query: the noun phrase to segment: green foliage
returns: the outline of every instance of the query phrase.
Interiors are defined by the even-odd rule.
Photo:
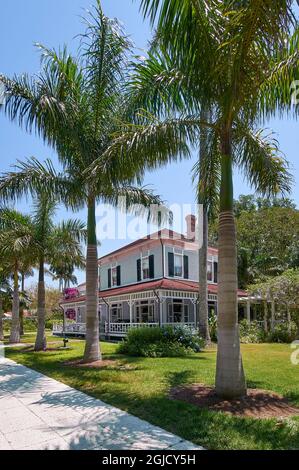
[[[135,356],[152,357],[169,357],[184,356],[193,352],[199,352],[203,346],[203,342],[197,335],[193,335],[189,328],[181,326],[162,326],[164,327],[142,328],[133,328],[129,330],[127,337],[118,347],[118,352],[124,354]]]
[[[259,323],[254,321],[249,323],[246,319],[245,319],[240,322],[239,326],[240,336],[240,342],[243,343],[261,343],[265,341],[265,336],[266,336],[263,328]]]
[[[214,312],[209,315],[209,325],[210,337],[212,342],[217,342],[217,316]]]
[[[290,324],[284,323],[279,323],[275,325],[273,330],[267,335],[267,340],[268,342],[277,343],[290,343],[295,340],[298,336],[298,328],[295,322],[290,322]]]

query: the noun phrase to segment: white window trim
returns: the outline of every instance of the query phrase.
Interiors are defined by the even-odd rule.
[[[144,252],[141,251],[140,254],[140,260],[141,278],[141,282],[150,279],[150,272],[148,277],[144,277],[143,275],[143,271],[142,264],[144,259],[148,259],[148,271],[150,271],[149,262],[150,252],[150,250],[148,250],[145,255]]]
[[[173,247],[174,261],[174,274],[173,278],[178,279],[184,279],[184,257],[185,253],[184,249]],[[182,261],[182,275],[180,276],[175,275],[175,256],[180,256]],[[169,276],[169,273],[168,274]]]
[[[208,280],[207,278],[207,282],[210,284],[216,285],[219,283],[214,281],[215,277],[215,273],[214,264],[216,262],[218,266],[218,258],[214,256],[208,256],[208,257],[207,261],[212,263],[212,280]],[[208,275],[208,272],[207,273]]]
[[[181,303],[175,300],[173,298],[171,302],[169,302],[168,307],[167,318],[170,323],[174,323],[181,324],[189,323],[190,315],[190,311],[189,304],[184,302],[184,299]],[[180,322],[174,322],[174,313],[172,310],[172,321],[170,321],[170,309],[173,308],[174,305],[178,305],[182,306],[182,321]],[[185,318],[185,307],[187,308],[188,314],[188,320],[186,323]]]
[[[118,263],[116,262],[110,265],[110,267],[111,272],[110,273],[110,280],[111,288],[115,287],[119,287],[117,285],[117,276],[116,279],[116,283],[114,286],[113,281],[113,270],[116,269],[116,277],[117,275],[117,269]]]
[[[148,299],[146,302],[147,303],[142,303],[146,301],[139,300],[135,302],[134,309],[134,318],[137,323],[137,308],[139,308],[139,309],[146,306],[149,308],[147,309],[152,311],[151,317],[152,315],[152,320],[151,320],[147,323],[155,323],[155,300]],[[140,319],[140,313],[139,315],[139,321]],[[140,320],[139,323],[141,323]],[[148,316],[149,318],[149,313]]]

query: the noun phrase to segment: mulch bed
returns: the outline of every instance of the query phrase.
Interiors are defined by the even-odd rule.
[[[291,405],[287,399],[276,393],[258,389],[248,389],[248,393],[246,397],[239,399],[228,400],[220,398],[216,395],[215,390],[211,387],[206,386],[202,384],[193,384],[189,386],[174,387],[170,390],[170,399],[181,400],[193,404],[201,408],[205,408],[214,411],[219,411],[242,417],[267,418],[287,418],[295,415],[299,415],[299,408]]]
[[[76,360],[72,361],[67,361],[62,364],[66,366],[76,367],[80,368],[81,367],[94,368],[96,369],[103,368],[111,366],[115,366],[118,364],[113,360],[102,360],[96,361],[89,363],[87,363],[82,360]]]

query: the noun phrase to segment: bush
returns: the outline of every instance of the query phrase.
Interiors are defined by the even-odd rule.
[[[37,319],[35,318],[24,318],[23,323],[24,328],[24,332],[35,332],[37,329]]]
[[[245,319],[240,322],[239,326],[240,336],[240,342],[243,343],[261,343],[265,341],[265,336],[266,336],[263,328],[259,323],[254,321],[249,323],[246,319]]]
[[[184,356],[193,352],[199,352],[204,343],[198,335],[194,335],[188,327],[180,326],[167,326],[148,328],[131,328],[128,332],[127,338],[118,346],[118,352],[122,354],[126,354],[134,356],[151,357],[173,357]]]
[[[217,317],[215,313],[213,313],[209,315],[209,320],[208,318],[209,324],[209,329],[211,341],[216,343],[217,341]]]
[[[53,328],[53,324],[56,323],[54,324],[60,323],[58,324],[63,324],[63,320],[61,320],[61,316],[60,315],[60,320],[52,319],[54,318],[48,319],[46,320],[45,325],[46,329],[52,330]]]
[[[280,343],[290,343],[296,339],[298,331],[297,326],[295,322],[291,322],[290,327],[288,327],[288,323],[279,323],[275,325],[274,329],[270,332],[269,333],[266,338],[267,342]]]

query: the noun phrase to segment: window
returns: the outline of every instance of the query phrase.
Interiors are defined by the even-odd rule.
[[[154,302],[144,301],[140,301],[135,303],[135,319],[136,323],[152,323],[155,321],[154,314],[155,311]]]
[[[177,277],[182,277],[183,275],[183,258],[181,254],[175,254],[174,257],[174,276]]]
[[[189,307],[188,305],[183,303],[183,301],[179,299],[174,299],[173,302],[168,305],[168,322],[171,323],[181,323],[183,322],[188,323],[189,321]]]
[[[148,251],[146,254],[141,253],[139,258],[137,260],[137,282],[141,281],[154,278],[154,255],[150,255]]]
[[[115,267],[112,267],[111,272],[111,285],[113,286],[117,286],[117,266],[113,266]]]
[[[108,269],[108,288],[118,286],[122,285],[121,284],[121,266],[119,265],[113,265],[112,267]]]
[[[112,323],[114,323],[121,322],[123,319],[123,313],[122,304],[120,303],[116,304],[112,304],[110,308],[110,318]]]
[[[207,266],[207,279],[208,281],[213,282],[213,265],[212,261],[208,261]]]
[[[142,280],[145,280],[150,278],[149,265],[149,255],[143,256],[142,254],[141,256],[141,267],[142,273],[141,271],[142,276]]]

